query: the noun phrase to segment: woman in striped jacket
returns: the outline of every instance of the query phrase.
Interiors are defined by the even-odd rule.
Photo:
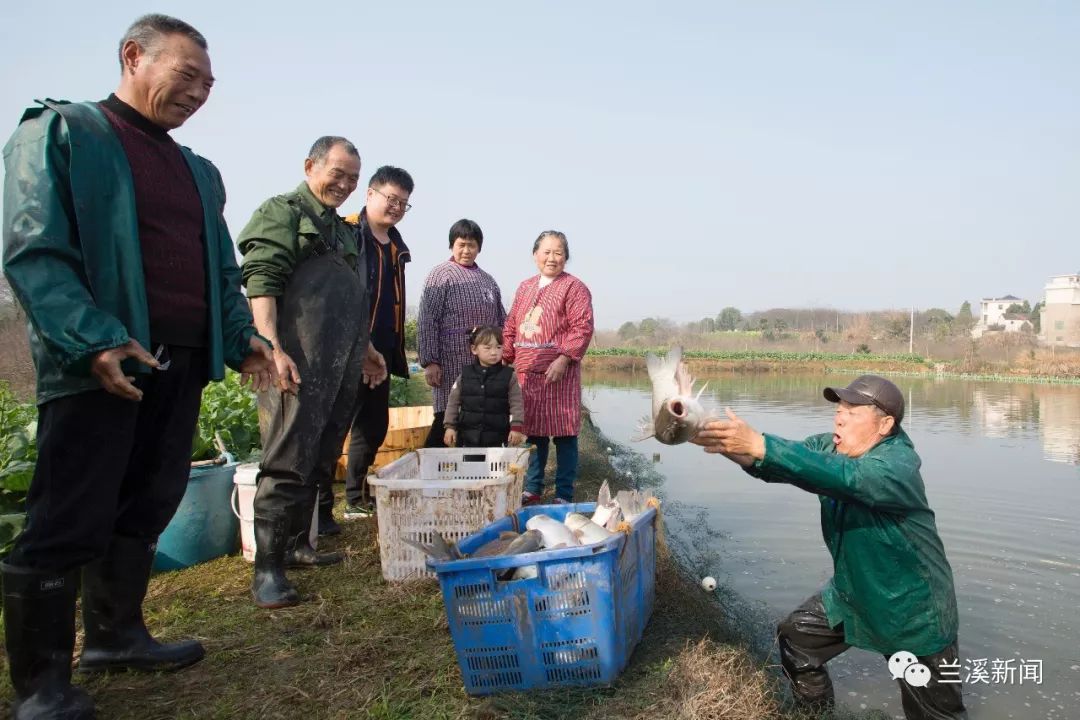
[[[566,236],[557,231],[544,231],[533,244],[533,254],[539,274],[520,283],[504,328],[504,362],[515,366],[524,399],[526,436],[538,451],[531,457],[522,504],[535,504],[541,500],[550,439],[554,437],[557,465],[555,481],[557,502],[572,502],[578,466],[578,436],[581,419],[581,382],[580,363],[594,332],[591,292],[581,280],[563,270],[570,256]]]
[[[443,420],[451,387],[466,365],[473,361],[468,338],[470,331],[479,325],[502,327],[506,316],[498,283],[476,264],[476,257],[481,251],[483,240],[481,228],[471,220],[463,219],[456,222],[449,230],[451,258],[432,269],[425,281],[420,303],[418,322],[418,345],[420,363],[424,370],[425,381],[432,389],[435,418],[425,447],[443,447],[444,428]]]

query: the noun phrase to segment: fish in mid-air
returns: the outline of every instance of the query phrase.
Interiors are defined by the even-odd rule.
[[[699,400],[705,386],[695,396],[693,392],[693,380],[685,363],[682,359],[682,347],[674,346],[664,358],[650,352],[647,356],[647,368],[652,387],[652,416],[643,420],[641,432],[635,439],[639,441],[653,436],[663,444],[674,445],[686,442],[694,438],[710,417]]]

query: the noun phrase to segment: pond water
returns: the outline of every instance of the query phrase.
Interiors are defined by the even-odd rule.
[[[1080,387],[893,377],[908,401],[904,425],[923,461],[923,479],[954,574],[960,617],[959,645],[966,704],[972,718],[1080,718],[1080,609]],[[646,456],[662,476],[668,531],[700,575],[714,575],[721,586],[721,601],[757,647],[769,648],[775,623],[819,587],[832,573],[831,560],[821,538],[816,497],[790,486],[764,483],[744,474],[735,464],[690,445],[667,447],[651,439],[632,443],[640,418],[650,411],[650,387],[644,373],[586,373],[584,399],[600,429],[610,438]],[[724,374],[711,377],[703,399],[708,408],[732,408],[758,430],[794,439],[831,430],[833,406],[820,395],[824,385],[845,385],[854,375]],[[854,709],[873,708],[902,719],[898,690],[881,656],[853,648],[828,664],[839,701]]]

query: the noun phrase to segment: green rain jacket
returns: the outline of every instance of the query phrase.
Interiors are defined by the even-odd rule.
[[[355,234],[334,209],[325,207],[311,191],[306,182],[302,182],[294,191],[270,198],[257,209],[238,237],[237,245],[244,258],[241,269],[244,284],[250,297],[270,296],[279,297],[284,294],[294,270],[314,253],[321,237],[320,228],[311,216],[315,216],[325,232],[332,233],[335,241],[341,245],[346,262],[355,269],[359,253]]]
[[[101,388],[90,372],[91,358],[100,351],[126,344],[132,337],[149,350],[151,341],[132,175],[122,145],[96,104],[45,100],[42,107],[28,108],[3,151],[5,166],[3,236],[4,273],[29,319],[31,348],[37,372],[37,403]],[[226,193],[219,173],[210,162],[182,147],[202,200],[204,215],[204,245],[208,314],[208,356],[211,381],[223,379],[225,364],[237,370],[250,351],[250,339],[256,332],[241,286],[230,234],[222,215]],[[127,375],[151,371],[147,367],[129,358],[122,366]]]
[[[957,639],[958,621],[952,573],[929,506],[920,472],[921,461],[908,435],[901,430],[883,440],[858,459],[835,453],[832,434],[814,435],[800,442],[765,434],[766,457],[745,469],[749,474],[769,482],[784,482],[819,495],[823,536],[834,562],[834,575],[820,592],[831,626],[843,625],[847,644],[888,655],[903,650],[922,656],[937,653]]]

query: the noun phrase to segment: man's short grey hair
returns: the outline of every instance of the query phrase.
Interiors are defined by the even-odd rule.
[[[890,431],[889,436],[894,436],[899,433],[900,425],[896,421],[895,416],[890,416],[888,412],[875,405],[870,405],[874,412],[876,417],[893,417],[894,421],[893,427]]]
[[[157,53],[161,39],[169,35],[178,34],[186,36],[198,45],[204,50],[208,50],[208,44],[204,36],[191,25],[179,19],[162,14],[146,14],[137,19],[128,29],[120,42],[118,53],[121,69],[124,67],[123,48],[127,42],[133,41],[146,53],[152,58]]]
[[[322,136],[315,141],[309,152],[308,157],[314,164],[323,164],[333,147],[340,145],[347,153],[358,158],[360,157],[358,150],[354,144],[345,138],[340,136]]]

